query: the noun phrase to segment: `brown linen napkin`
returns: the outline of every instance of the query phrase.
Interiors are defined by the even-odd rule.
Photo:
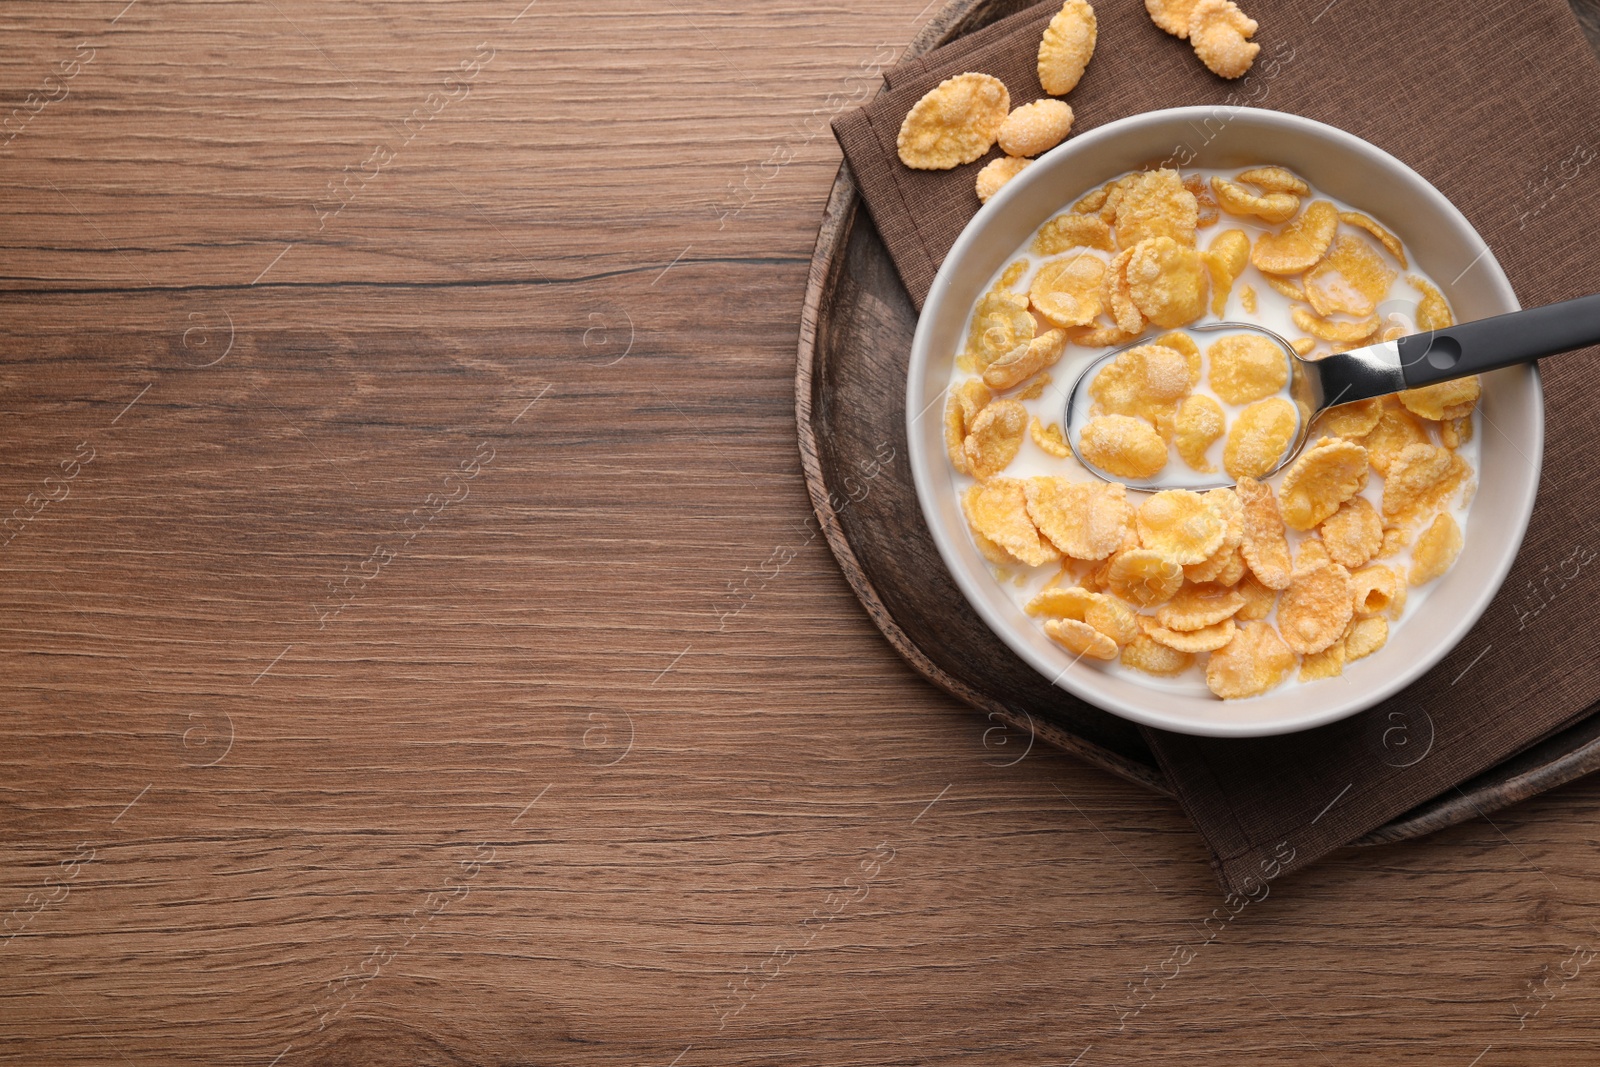
[[[1261,23],[1262,52],[1249,76],[1228,84],[1206,73],[1187,45],[1151,25],[1139,0],[1101,0],[1097,54],[1069,100],[1077,114],[1076,132],[1143,110],[1193,104],[1252,105],[1294,112],[1349,130],[1413,166],[1457,205],[1492,246],[1525,307],[1600,291],[1600,68],[1564,0],[1487,0],[1467,11],[1454,4],[1404,5],[1378,0],[1248,0],[1243,6]],[[1440,665],[1401,694],[1364,714],[1306,734],[1251,740],[1202,739],[1146,730],[1149,742],[1209,849],[1221,884],[1236,890],[1304,865],[1590,714],[1600,694],[1600,638],[1592,606],[1600,589],[1600,528],[1591,502],[1600,468],[1600,366],[1591,350],[1549,360],[1543,368],[1547,424],[1541,493],[1519,560],[1484,618]],[[945,77],[971,69],[1000,77],[1019,103],[1043,96],[1033,67],[1040,32],[1057,5],[1052,0],[997,24],[974,45],[971,37],[896,68],[873,103],[834,122],[835,132],[905,284],[919,306],[944,255],[978,206],[972,180],[983,161],[948,172],[910,171],[895,156],[895,135],[910,104]]]

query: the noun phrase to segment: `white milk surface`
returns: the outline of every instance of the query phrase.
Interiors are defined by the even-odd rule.
[[[1235,282],[1222,317],[1207,313],[1179,331],[1218,321],[1254,323],[1291,340],[1302,335],[1289,313],[1296,303],[1270,287],[1257,267],[1249,264]],[[1112,348],[1087,348],[1072,343],[1058,363],[1048,370],[1052,380],[1037,399],[1020,401],[1045,427],[1056,423],[1066,435],[1068,424],[1066,405],[1076,379]],[[1369,241],[1397,274],[1388,297],[1377,309],[1385,327],[1398,324],[1412,331],[1422,292],[1406,280],[1415,274],[1437,287],[1432,278],[1412,266],[1404,269],[1368,232],[1340,224],[1340,232],[1353,232]],[[1021,451],[1003,473],[1005,477],[1061,476],[1081,480],[1097,480],[1075,458],[1057,459],[1025,437]],[[1119,661],[1080,660],[1081,664],[1120,675],[1150,688],[1193,695],[1209,695],[1203,672],[1207,654],[1198,654],[1195,667],[1174,678],[1160,678],[1124,667]],[[1217,471],[1211,475],[1194,472],[1171,449],[1167,467],[1152,480],[1168,487],[1213,484],[1228,477],[1221,468],[1226,433],[1212,445],[1207,457]],[[1017,567],[1009,569],[990,567],[1020,608],[1061,572],[1058,564],[1035,568]],[[1280,229],[1222,212],[1218,222],[1199,231],[1198,248],[1207,248],[1216,235],[1229,229],[1242,229],[1254,244],[1260,234]],[[1024,293],[1040,267],[1055,257],[1032,254],[1032,234],[989,281],[986,290],[996,284],[1004,270],[1020,259],[1030,263],[1023,277],[1011,287]],[[1391,631],[1415,616],[1436,582],[1409,588],[1402,619],[1389,621]],[[1211,396],[1222,406],[1229,429],[1245,406],[1228,404],[1209,389],[1209,360],[1194,393]],[[972,322],[970,316],[961,335],[952,339],[952,389],[973,376],[956,364]],[[1475,472],[1479,469],[1479,421],[1474,411],[1472,439],[1455,450]],[[1382,476],[1371,470],[1363,494],[1381,514]],[[1411,562],[1410,549],[1371,561],[1392,567],[1403,577]],[[1472,494],[1470,487],[1450,512],[1464,532]],[[1340,211],[1363,211],[1360,205],[1348,204],[1314,190],[1302,203],[1327,199]],[[1198,174],[1208,182],[1215,176],[1231,179],[1237,170],[1182,169],[1183,177]],[[1191,334],[1203,352],[1228,331],[1201,331]],[[975,480],[949,469],[956,494],[962,494]],[[1286,532],[1297,561],[1300,543],[1316,531],[1301,533],[1291,529]],[[1246,312],[1241,297],[1246,285],[1256,291],[1256,313]],[[1304,684],[1342,684],[1338,678],[1300,684],[1293,671],[1283,687]],[[1442,444],[1432,423],[1419,419],[1436,445]],[[1112,254],[1079,248],[1062,255],[1092,252],[1109,260]],[[1147,495],[1129,490],[1130,502],[1136,507]],[[1062,212],[1090,190],[1083,190],[1062,204]],[[1153,327],[1144,340],[1151,341],[1168,331]],[[1265,480],[1277,490],[1283,476],[1281,472]],[[1276,609],[1264,620],[1276,626]],[[1330,351],[1327,342],[1319,342],[1318,352]]]

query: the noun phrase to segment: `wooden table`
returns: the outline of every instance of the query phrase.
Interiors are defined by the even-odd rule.
[[[931,11],[916,0],[860,5],[639,4],[88,0],[74,5],[11,2],[0,13],[0,82],[11,117],[0,131],[0,623],[4,702],[0,750],[0,1061],[21,1063],[878,1064],[1593,1063],[1600,1036],[1600,783],[1593,780],[1420,842],[1342,853],[1232,914],[1174,805],[990,724],[913,677],[858,608],[815,528],[796,457],[792,383],[798,310],[819,211],[839,159],[825,123],[902,49]]]

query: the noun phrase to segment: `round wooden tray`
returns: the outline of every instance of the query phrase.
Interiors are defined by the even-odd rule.
[[[924,523],[913,486],[906,470],[904,383],[917,314],[844,164],[839,171],[824,213],[810,271],[801,324],[796,387],[800,448],[811,499],[824,533],[849,583],[882,633],[916,670],[941,688],[1025,736],[1040,738],[1119,776],[1168,796],[1172,792],[1139,728],[1058,690],[1014,655],[978,618],[951,579]],[[1600,769],[1600,716],[1572,727],[1369,834],[1358,843],[1377,844],[1418,836],[1490,812]],[[1029,0],[951,0],[908,47],[907,58],[933,49],[1027,6]],[[1025,746],[1007,742],[1004,756],[1015,757]]]

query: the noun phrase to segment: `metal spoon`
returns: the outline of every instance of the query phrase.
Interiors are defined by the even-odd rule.
[[[1600,293],[1584,297],[1417,334],[1311,360],[1300,357],[1286,339],[1256,324],[1222,322],[1186,327],[1195,331],[1249,331],[1267,336],[1283,349],[1289,370],[1288,396],[1299,411],[1299,427],[1290,447],[1268,476],[1294,460],[1310,441],[1317,417],[1332,407],[1482,373],[1600,343]],[[1129,349],[1153,342],[1148,336],[1115,349],[1096,359],[1078,376],[1069,392],[1064,422],[1072,452],[1089,471],[1104,480],[1119,482],[1138,492],[1156,492],[1166,488],[1205,489],[1233,486],[1231,478],[1200,483],[1169,476],[1138,482],[1114,476],[1095,468],[1079,452],[1079,437],[1088,408],[1079,395],[1104,365]]]

